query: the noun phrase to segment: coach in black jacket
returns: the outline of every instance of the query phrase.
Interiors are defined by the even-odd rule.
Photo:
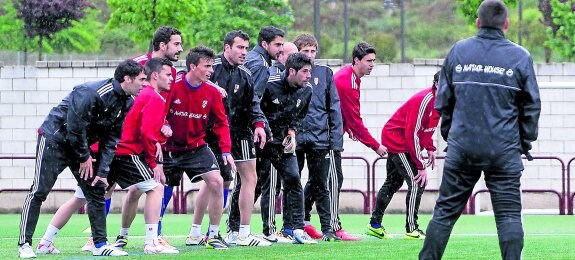
[[[270,178],[269,169],[271,163],[277,169],[278,175],[282,177],[282,182],[284,186],[284,194],[290,209],[289,223],[284,223],[284,231],[299,243],[309,244],[316,242],[303,235],[304,222],[303,217],[303,193],[298,170],[297,159],[294,154],[296,145],[296,133],[301,130],[303,119],[307,113],[313,90],[309,83],[312,61],[302,53],[294,53],[287,58],[286,65],[286,70],[282,73],[271,76],[264,92],[261,103],[261,108],[269,123],[273,136],[271,140],[267,142],[263,150],[258,150],[258,169],[259,175],[262,180]],[[262,187],[261,209],[262,208],[263,231],[268,240],[274,240],[269,237],[275,235],[275,227],[268,222],[269,216],[270,187]]]
[[[133,102],[132,95],[138,95],[146,79],[143,67],[135,61],[127,60],[117,66],[113,79],[86,83],[78,86],[57,106],[52,109],[39,129],[36,159],[36,171],[31,190],[24,202],[20,226],[20,235],[18,244],[20,248],[20,257],[24,257],[32,243],[32,237],[37,223],[41,205],[51,190],[58,176],[65,168],[69,167],[86,197],[88,204],[88,213],[93,234],[93,240],[96,247],[93,255],[108,254],[99,248],[106,244],[106,237],[105,190],[108,185],[106,179],[109,172],[109,166],[115,154],[117,142],[120,140],[124,119]],[[99,141],[97,154],[92,158],[90,146]],[[96,161],[96,165],[92,167],[92,159]]]
[[[296,150],[300,173],[303,169],[305,160],[307,159],[309,178],[304,190],[305,212],[304,220],[306,221],[305,231],[313,238],[322,238],[327,241],[342,240],[335,235],[335,225],[339,222],[337,217],[338,189],[338,182],[335,167],[331,167],[334,156],[334,151],[339,152],[343,151],[343,125],[338,93],[334,82],[333,73],[329,67],[314,63],[310,83],[314,89],[309,109],[301,128],[297,134],[298,146]],[[311,34],[301,34],[293,41],[300,52],[306,54],[313,62],[317,53],[318,42]],[[311,211],[314,201],[320,218],[322,235],[317,232],[310,223]],[[328,188],[328,183],[333,185]]]
[[[532,142],[537,139],[540,100],[538,87],[530,54],[523,48],[505,39],[504,34],[508,26],[507,9],[503,1],[493,0],[486,0],[479,6],[477,24],[479,28],[477,36],[460,41],[452,48],[445,61],[441,72],[435,107],[441,114],[441,130],[443,138],[447,141],[448,148],[439,195],[432,219],[427,229],[427,236],[419,259],[440,259],[444,251],[453,226],[460,215],[482,171],[484,172],[486,185],[490,192],[498,231],[500,249],[503,259],[520,259],[523,246],[523,234],[521,215],[521,199],[520,180],[522,168],[521,153],[528,155]]]

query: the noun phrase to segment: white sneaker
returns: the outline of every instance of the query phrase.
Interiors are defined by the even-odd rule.
[[[40,255],[49,254],[60,254],[61,252],[56,248],[55,248],[53,243],[49,243],[49,245],[47,245],[42,243],[37,245],[36,254]]]
[[[308,245],[317,244],[317,241],[313,240],[310,236],[301,229],[297,229],[293,231],[294,237],[294,244],[304,244]]]
[[[206,244],[206,240],[205,236],[194,237],[190,235],[189,235],[186,240],[186,242],[185,242],[187,246],[204,245]]]
[[[225,242],[229,244],[230,245],[236,245],[238,239],[239,233],[240,232],[235,231],[231,231],[233,232],[228,233],[227,238],[226,236]]]
[[[18,254],[19,258],[36,258],[36,254],[33,251],[32,247],[27,242],[19,247]]]
[[[144,246],[144,253],[147,254],[179,254],[179,250],[169,248],[161,244],[155,244],[154,241],[147,241]]]
[[[81,248],[81,251],[86,251],[90,252],[93,251],[94,246],[93,239],[91,236],[87,241],[85,245]]]
[[[177,250],[177,248],[169,244],[162,236],[158,236],[158,240],[159,244],[165,247],[173,250]]]
[[[270,246],[273,244],[272,243],[265,240],[260,239],[250,234],[245,238],[243,239],[239,237],[237,237],[237,243],[235,243],[239,246]]]
[[[95,256],[126,256],[129,254],[126,252],[121,250],[116,247],[112,246],[114,245],[107,244],[99,248],[94,247],[92,251],[94,257]]]
[[[269,235],[263,235],[263,239],[267,240],[268,241],[273,243],[278,242],[278,236],[274,233],[273,233]]]

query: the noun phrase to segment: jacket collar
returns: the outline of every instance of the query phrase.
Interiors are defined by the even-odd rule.
[[[481,27],[478,32],[477,35],[477,36],[481,38],[492,39],[505,39],[505,35],[504,35],[503,31],[497,28],[487,27]]]
[[[260,45],[256,45],[253,49],[253,51],[261,55],[265,59],[269,66],[270,65],[272,64],[272,60],[270,56],[266,50],[262,47]]]
[[[223,53],[218,56],[222,59],[221,60],[222,64],[226,70],[230,71],[236,68],[237,66],[232,65],[228,62]]]
[[[122,88],[120,82],[114,79],[113,80],[112,82],[113,88],[114,93],[121,97],[123,99],[129,99],[131,96],[132,95],[128,95]]]
[[[280,62],[276,60],[273,65],[274,66],[280,69],[280,71],[283,71],[281,72],[285,71],[285,65]]]

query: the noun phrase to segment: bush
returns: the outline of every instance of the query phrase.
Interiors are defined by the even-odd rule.
[[[378,33],[376,34],[372,34],[367,37],[366,41],[375,47],[377,54],[376,56],[378,61],[383,62],[393,62],[398,53],[397,41],[394,36],[384,33]]]

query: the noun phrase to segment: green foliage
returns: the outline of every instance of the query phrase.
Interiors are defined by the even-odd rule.
[[[129,38],[141,46],[147,47],[156,29],[161,26],[172,26],[181,30],[183,34],[184,42],[191,37],[185,35],[187,32],[183,29],[199,22],[198,18],[204,14],[206,10],[206,1],[202,0],[188,1],[189,0],[167,1],[155,0],[151,1],[129,0],[107,0],[112,11],[110,18],[106,27],[107,30],[130,28],[127,31]]]
[[[378,61],[383,62],[390,62],[394,61],[397,55],[398,51],[398,46],[396,38],[392,35],[385,33],[381,33],[377,34],[371,34],[366,38],[367,42],[373,45],[377,51],[377,55],[376,56]]]
[[[556,52],[570,61],[575,57],[575,13],[572,9],[572,1],[567,1],[564,3],[558,0],[551,0],[553,23],[559,27],[554,34],[551,28],[547,28],[547,40],[544,44]]]
[[[135,29],[132,27],[125,26],[127,27],[109,30],[105,30],[100,37],[101,52],[106,55],[117,57],[126,56],[126,54],[138,54],[142,51],[135,42],[128,36],[128,32]]]
[[[52,40],[49,41],[49,45],[53,48],[55,52],[62,53],[68,52],[85,53],[94,53],[100,50],[100,42],[99,38],[103,30],[103,24],[96,20],[100,13],[98,10],[89,10],[86,18],[79,21],[72,21],[72,27],[65,29],[55,35]]]
[[[293,21],[292,11],[290,6],[285,0],[211,0],[205,12],[194,22],[187,25],[186,31],[190,33],[190,45],[202,44],[214,49],[217,53],[223,49],[223,38],[228,31],[235,30],[242,30],[250,35],[250,42],[253,47],[257,42],[257,36],[261,28],[268,25],[273,25],[277,27],[285,29],[290,27]]]
[[[23,21],[17,18],[17,11],[12,2],[8,1],[3,7],[3,14],[0,18],[0,34],[3,37],[0,37],[0,46],[2,46],[2,49],[9,50],[23,50],[27,48],[29,49],[33,48],[34,44],[30,41],[26,40],[25,35],[23,28],[24,24]]]
[[[457,8],[460,13],[466,18],[467,23],[472,24],[474,24],[476,20],[477,16],[477,11],[479,7],[479,6],[483,0],[455,0],[458,4]],[[503,1],[507,6],[508,8],[513,7],[517,5],[518,0],[503,0]]]

